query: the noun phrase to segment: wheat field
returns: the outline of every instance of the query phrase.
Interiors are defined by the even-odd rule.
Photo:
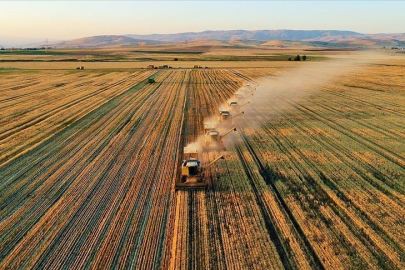
[[[357,269],[405,269],[405,68],[401,57],[392,57],[385,61],[375,58],[358,68],[317,83],[311,82],[311,76],[297,72],[304,65],[311,67],[316,63],[260,62],[200,62],[209,69],[191,69],[191,62],[175,64],[187,69],[148,70],[144,68],[149,63],[87,63],[84,71],[72,70],[78,63],[44,62],[0,63],[0,66],[17,67],[22,70],[0,70],[0,269],[36,269],[106,269],[341,269],[350,265]],[[204,119],[217,116],[219,110],[245,84],[259,85],[243,115],[233,120],[238,131],[227,136],[225,158],[209,169],[211,189],[204,191],[175,191],[174,184],[178,177],[183,148],[203,134]],[[220,153],[204,153],[202,159],[208,162]],[[149,84],[148,78],[154,78],[157,83]]]

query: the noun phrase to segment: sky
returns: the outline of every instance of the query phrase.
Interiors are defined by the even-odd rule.
[[[208,30],[268,30],[285,29],[308,30],[349,30],[364,33],[405,33],[405,2],[401,1],[229,1],[26,1],[0,1],[0,37],[27,37],[31,38],[64,40],[96,35],[123,34],[139,34],[193,32]]]

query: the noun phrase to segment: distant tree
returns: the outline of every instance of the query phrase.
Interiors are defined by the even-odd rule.
[[[2,46],[1,50],[5,50],[4,46],[3,48]]]
[[[294,59],[294,61],[301,61],[301,59],[300,55],[297,55]]]
[[[290,58],[288,58],[288,61],[292,61],[292,59]]]
[[[307,59],[306,55],[305,54],[302,58],[303,61],[306,61]]]
[[[178,58],[174,58],[174,61],[178,61]]]

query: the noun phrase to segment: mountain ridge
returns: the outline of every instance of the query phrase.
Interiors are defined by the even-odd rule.
[[[178,42],[188,40],[257,40],[261,41],[280,40],[308,40],[313,39],[319,40],[326,37],[346,37],[344,38],[353,37],[360,37],[365,35],[354,31],[332,30],[292,30],[282,29],[280,30],[214,30],[216,31],[209,30],[198,32],[188,32],[172,34],[160,34],[140,35],[130,34],[124,35],[132,38],[141,39],[145,39],[169,42]]]
[[[156,34],[140,35],[136,34],[118,35],[100,35],[50,43],[51,47],[65,47],[69,48],[90,47],[123,46],[146,45],[166,43],[177,43],[189,41],[205,40],[220,41],[253,41],[257,42],[280,41],[324,42],[332,44],[345,42],[354,44],[358,41],[364,41],[369,44],[373,43],[375,47],[388,45],[392,44],[394,46],[403,44],[405,40],[405,33],[392,33],[364,34],[352,31],[340,30],[294,30],[283,29],[279,30],[209,30],[198,32],[188,32],[169,34]],[[45,45],[41,43],[38,47]]]

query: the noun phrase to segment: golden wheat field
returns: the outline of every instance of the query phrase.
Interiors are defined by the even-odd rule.
[[[324,71],[326,62],[289,63],[285,62],[179,62],[172,65],[183,69],[145,69],[149,62],[109,63],[94,62],[85,64],[86,70],[74,70],[75,62],[2,62],[1,67],[20,68],[0,70],[0,269],[328,269],[343,269],[349,265],[356,269],[405,269],[405,67],[403,57],[390,55],[386,58],[379,56],[349,67],[339,62],[330,73]],[[209,168],[209,190],[175,190],[184,148],[203,134],[205,119],[217,116],[220,109],[248,84],[257,85],[257,89],[244,108],[244,115],[233,120],[236,130],[225,139],[225,158]],[[213,160],[219,153],[203,153],[203,161]],[[353,57],[338,55],[328,57],[336,59]],[[193,64],[211,68],[191,69]],[[156,83],[147,83],[152,77]]]

